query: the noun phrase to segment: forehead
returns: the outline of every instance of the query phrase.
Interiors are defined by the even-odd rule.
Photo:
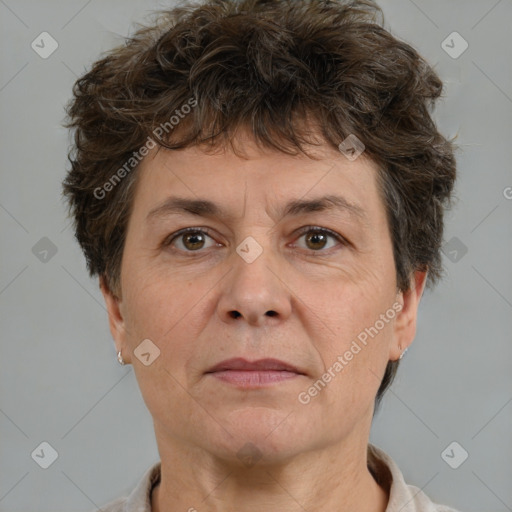
[[[249,140],[244,144],[244,157],[225,149],[211,153],[194,146],[181,150],[154,149],[139,166],[138,182],[134,200],[134,214],[141,215],[148,222],[154,222],[169,215],[184,213],[200,216],[221,218],[228,221],[230,217],[240,217],[240,212],[255,204],[274,218],[324,211],[339,211],[364,225],[370,223],[372,216],[381,214],[383,210],[377,184],[378,167],[371,159],[360,157],[352,162],[338,151],[326,145],[311,151],[314,159],[302,154],[290,155],[274,150],[261,149]]]

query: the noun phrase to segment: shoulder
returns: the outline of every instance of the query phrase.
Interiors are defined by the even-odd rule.
[[[368,468],[378,483],[385,488],[386,488],[389,494],[389,501],[385,512],[461,512],[451,507],[433,502],[422,490],[413,485],[408,485],[405,481],[402,473],[393,459],[382,450],[375,446],[369,443],[368,446]]]
[[[160,478],[161,463],[159,461],[146,470],[142,477],[135,487],[128,496],[118,498],[104,505],[99,509],[103,512],[151,512],[151,492],[153,487],[159,482]],[[90,512],[97,512],[97,508]]]
[[[103,512],[125,512],[126,508],[125,506],[127,501],[127,500],[126,496],[125,498],[119,498],[106,504],[101,506],[100,510]],[[96,509],[95,508],[95,512],[98,510]]]
[[[402,511],[421,512],[462,512],[449,506],[433,502],[422,490],[415,486],[411,485],[406,485],[408,492],[404,492],[404,496],[411,500],[409,504],[410,508],[406,507]],[[394,508],[390,511],[394,512]]]

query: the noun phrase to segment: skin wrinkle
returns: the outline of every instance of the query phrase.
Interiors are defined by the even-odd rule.
[[[417,272],[418,292],[397,293],[392,246],[383,203],[376,185],[377,167],[366,158],[350,162],[327,145],[317,148],[318,160],[275,152],[252,145],[249,137],[246,143],[250,158],[243,160],[228,151],[209,156],[196,147],[174,152],[153,152],[142,162],[121,265],[122,299],[117,301],[103,284],[112,334],[126,361],[132,364],[145,402],[152,415],[162,466],[161,482],[153,495],[153,511],[195,508],[199,511],[314,510],[372,510],[384,512],[387,501],[386,491],[377,485],[366,466],[366,453],[376,393],[388,360],[395,360],[414,337],[417,309],[426,274]],[[305,369],[308,374],[261,390],[241,391],[202,373],[218,361],[240,355],[250,360],[273,356]],[[364,206],[369,217],[369,234],[364,237],[346,216],[344,221],[320,211],[276,222],[269,215],[268,205],[282,205],[290,199],[318,197],[334,190]],[[224,221],[193,217],[167,218],[150,229],[144,220],[148,212],[168,196],[207,197],[245,215]],[[365,327],[372,325],[398,299],[405,306],[307,406],[299,403],[296,397],[315,382]],[[183,228],[196,226],[221,231],[224,247],[203,249],[209,256],[187,257],[158,246],[162,238]],[[326,227],[347,237],[353,245],[324,250],[327,256],[313,257],[306,249],[287,246],[298,242],[299,228],[308,225]],[[160,356],[147,368],[132,354],[140,342],[149,337],[161,350]],[[264,249],[258,259],[247,265],[234,249],[247,236],[253,236]],[[247,441],[257,446],[263,457],[248,469],[236,455]],[[337,162],[336,172],[324,173],[331,161]],[[238,318],[231,317],[230,311],[240,312]],[[271,309],[276,316],[264,315]]]
[[[381,9],[373,1],[215,0],[158,11],[149,25],[140,25],[123,44],[107,52],[76,80],[65,126],[75,132],[68,156],[71,167],[62,185],[90,276],[99,278],[116,347],[133,367],[144,399],[153,418],[162,465],[162,482],[154,494],[153,511],[197,508],[199,512],[269,510],[385,510],[385,497],[367,470],[365,456],[372,415],[396,374],[399,355],[414,339],[418,303],[428,274],[428,284],[433,286],[442,275],[443,214],[449,204],[456,174],[453,142],[439,134],[430,113],[444,86],[436,71],[408,44],[385,30]],[[205,369],[225,358],[239,355],[254,359],[272,355],[304,367],[309,375],[257,392],[242,392],[204,375]],[[319,212],[280,220],[275,210],[290,201],[335,192],[368,208],[372,224],[366,234],[347,217]],[[209,199],[229,208],[232,219],[170,218],[148,230],[141,219],[169,195]],[[403,308],[308,405],[299,404],[296,397],[316,381],[349,346],[353,338],[372,325],[397,300]],[[162,239],[188,226],[207,227],[218,244],[194,259],[162,246]],[[329,228],[347,238],[348,244],[317,257],[290,244],[306,224]],[[249,265],[235,251],[246,236],[254,236],[264,252]],[[236,452],[250,439],[264,455],[253,468],[244,468]],[[147,337],[160,348],[160,356],[146,368],[133,353]],[[353,134],[364,144],[364,153],[352,164],[337,150]],[[315,141],[318,159],[308,160],[305,150]],[[139,159],[152,140],[157,145],[139,165]],[[374,182],[380,178],[380,198]]]

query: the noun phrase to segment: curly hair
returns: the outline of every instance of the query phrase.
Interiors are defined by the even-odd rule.
[[[126,43],[107,52],[73,85],[73,97],[66,108],[66,127],[74,130],[74,142],[67,157],[72,165],[62,185],[74,222],[75,236],[85,255],[90,276],[102,276],[111,290],[120,296],[120,269],[127,224],[131,212],[138,162],[143,158],[145,145],[156,143],[171,150],[196,145],[211,149],[228,143],[236,154],[235,133],[239,127],[248,128],[259,145],[294,155],[307,152],[307,146],[316,143],[309,138],[305,119],[313,119],[324,141],[335,148],[350,134],[354,134],[365,144],[365,155],[378,165],[378,186],[385,205],[392,242],[398,290],[408,291],[414,270],[428,270],[427,287],[431,287],[442,275],[441,249],[444,211],[449,206],[456,173],[453,143],[439,133],[430,113],[444,86],[435,71],[410,45],[395,38],[384,27],[383,11],[371,0],[208,0],[159,11],[150,25],[140,25]],[[376,398],[376,406],[394,378],[399,361],[389,361]]]

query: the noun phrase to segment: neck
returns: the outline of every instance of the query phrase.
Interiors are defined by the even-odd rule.
[[[267,512],[316,510],[354,512],[362,510],[371,510],[375,512],[385,512],[389,498],[389,489],[384,489],[378,485],[367,467],[367,440],[363,443],[356,444],[340,443],[337,447],[329,446],[324,449],[300,453],[291,460],[279,464],[265,465],[260,461],[252,467],[234,466],[218,460],[210,454],[200,453],[196,447],[187,449],[180,445],[174,445],[171,450],[162,452],[161,442],[159,448],[161,456],[161,475],[160,484],[154,488],[152,495],[152,512],[163,512],[169,510],[180,510],[204,512],[259,512],[263,509]]]

